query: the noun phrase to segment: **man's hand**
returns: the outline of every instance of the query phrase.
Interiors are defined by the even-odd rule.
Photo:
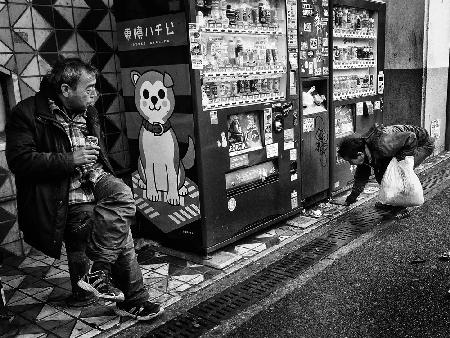
[[[73,153],[73,157],[74,163],[76,166],[80,166],[86,164],[91,164],[96,162],[99,154],[100,147],[95,145],[87,145],[84,147],[79,149],[74,152]]]

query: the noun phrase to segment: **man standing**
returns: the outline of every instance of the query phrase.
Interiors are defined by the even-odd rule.
[[[373,168],[376,180],[380,184],[387,168],[392,158],[396,157],[399,161],[403,160],[407,156],[414,156],[414,168],[422,163],[425,159],[433,153],[434,147],[434,142],[424,128],[411,125],[400,125],[384,126],[375,124],[364,136],[359,136],[355,134],[346,137],[341,141],[338,151],[338,155],[351,164],[357,166],[354,177],[354,182],[351,193],[346,199],[346,205],[354,204],[370,178],[371,170]]]
[[[12,111],[6,126],[6,156],[9,167],[15,175],[17,190],[18,223],[24,234],[25,241],[49,256],[59,258],[63,241],[65,241],[73,292],[71,303],[81,306],[89,301],[92,292],[99,297],[120,302],[118,308],[121,314],[127,314],[139,320],[146,320],[154,317],[162,311],[159,305],[148,301],[148,294],[144,286],[142,274],[136,258],[130,226],[134,222],[135,207],[131,189],[119,179],[113,176],[113,170],[107,158],[97,112],[93,105],[97,95],[95,88],[97,69],[77,58],[70,58],[57,62],[50,73],[45,77],[37,94],[20,102]],[[89,262],[88,257],[94,262],[88,274]],[[111,277],[119,288],[115,288],[111,283]]]

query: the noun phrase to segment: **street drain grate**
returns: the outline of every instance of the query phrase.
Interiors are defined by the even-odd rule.
[[[184,315],[176,318],[170,321],[171,325],[164,325],[160,327],[145,337],[167,338],[168,337],[197,337],[201,335],[201,334],[217,325],[217,322],[212,322],[204,318],[187,313]]]
[[[338,217],[334,223],[338,224],[324,236],[316,238],[309,243],[268,266],[253,276],[227,289],[192,308],[185,313],[161,325],[144,337],[197,337],[216,326],[222,321],[230,318],[240,311],[246,308],[270,294],[278,287],[290,279],[295,278],[308,268],[338,249],[385,220],[390,219],[398,212],[399,208],[378,209],[374,207],[360,206],[349,213]],[[443,168],[436,170],[428,176],[421,179],[425,193],[440,187],[450,174],[450,161],[447,161]]]

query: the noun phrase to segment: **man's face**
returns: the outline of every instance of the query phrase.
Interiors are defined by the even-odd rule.
[[[364,154],[362,152],[358,152],[358,154],[356,158],[343,158],[352,165],[358,165],[363,164],[364,160]]]
[[[89,73],[83,70],[80,78],[75,88],[71,88],[70,86],[66,85],[62,85],[62,92],[65,99],[64,103],[69,109],[76,110],[82,110],[86,109],[89,105],[93,105],[97,98],[97,92],[95,88],[96,80],[94,74]]]

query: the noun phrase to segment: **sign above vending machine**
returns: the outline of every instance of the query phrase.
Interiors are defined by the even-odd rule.
[[[174,46],[187,45],[186,26],[186,21],[184,13],[173,14],[119,22],[117,24],[118,40],[119,50],[124,51],[140,49],[155,48]]]

